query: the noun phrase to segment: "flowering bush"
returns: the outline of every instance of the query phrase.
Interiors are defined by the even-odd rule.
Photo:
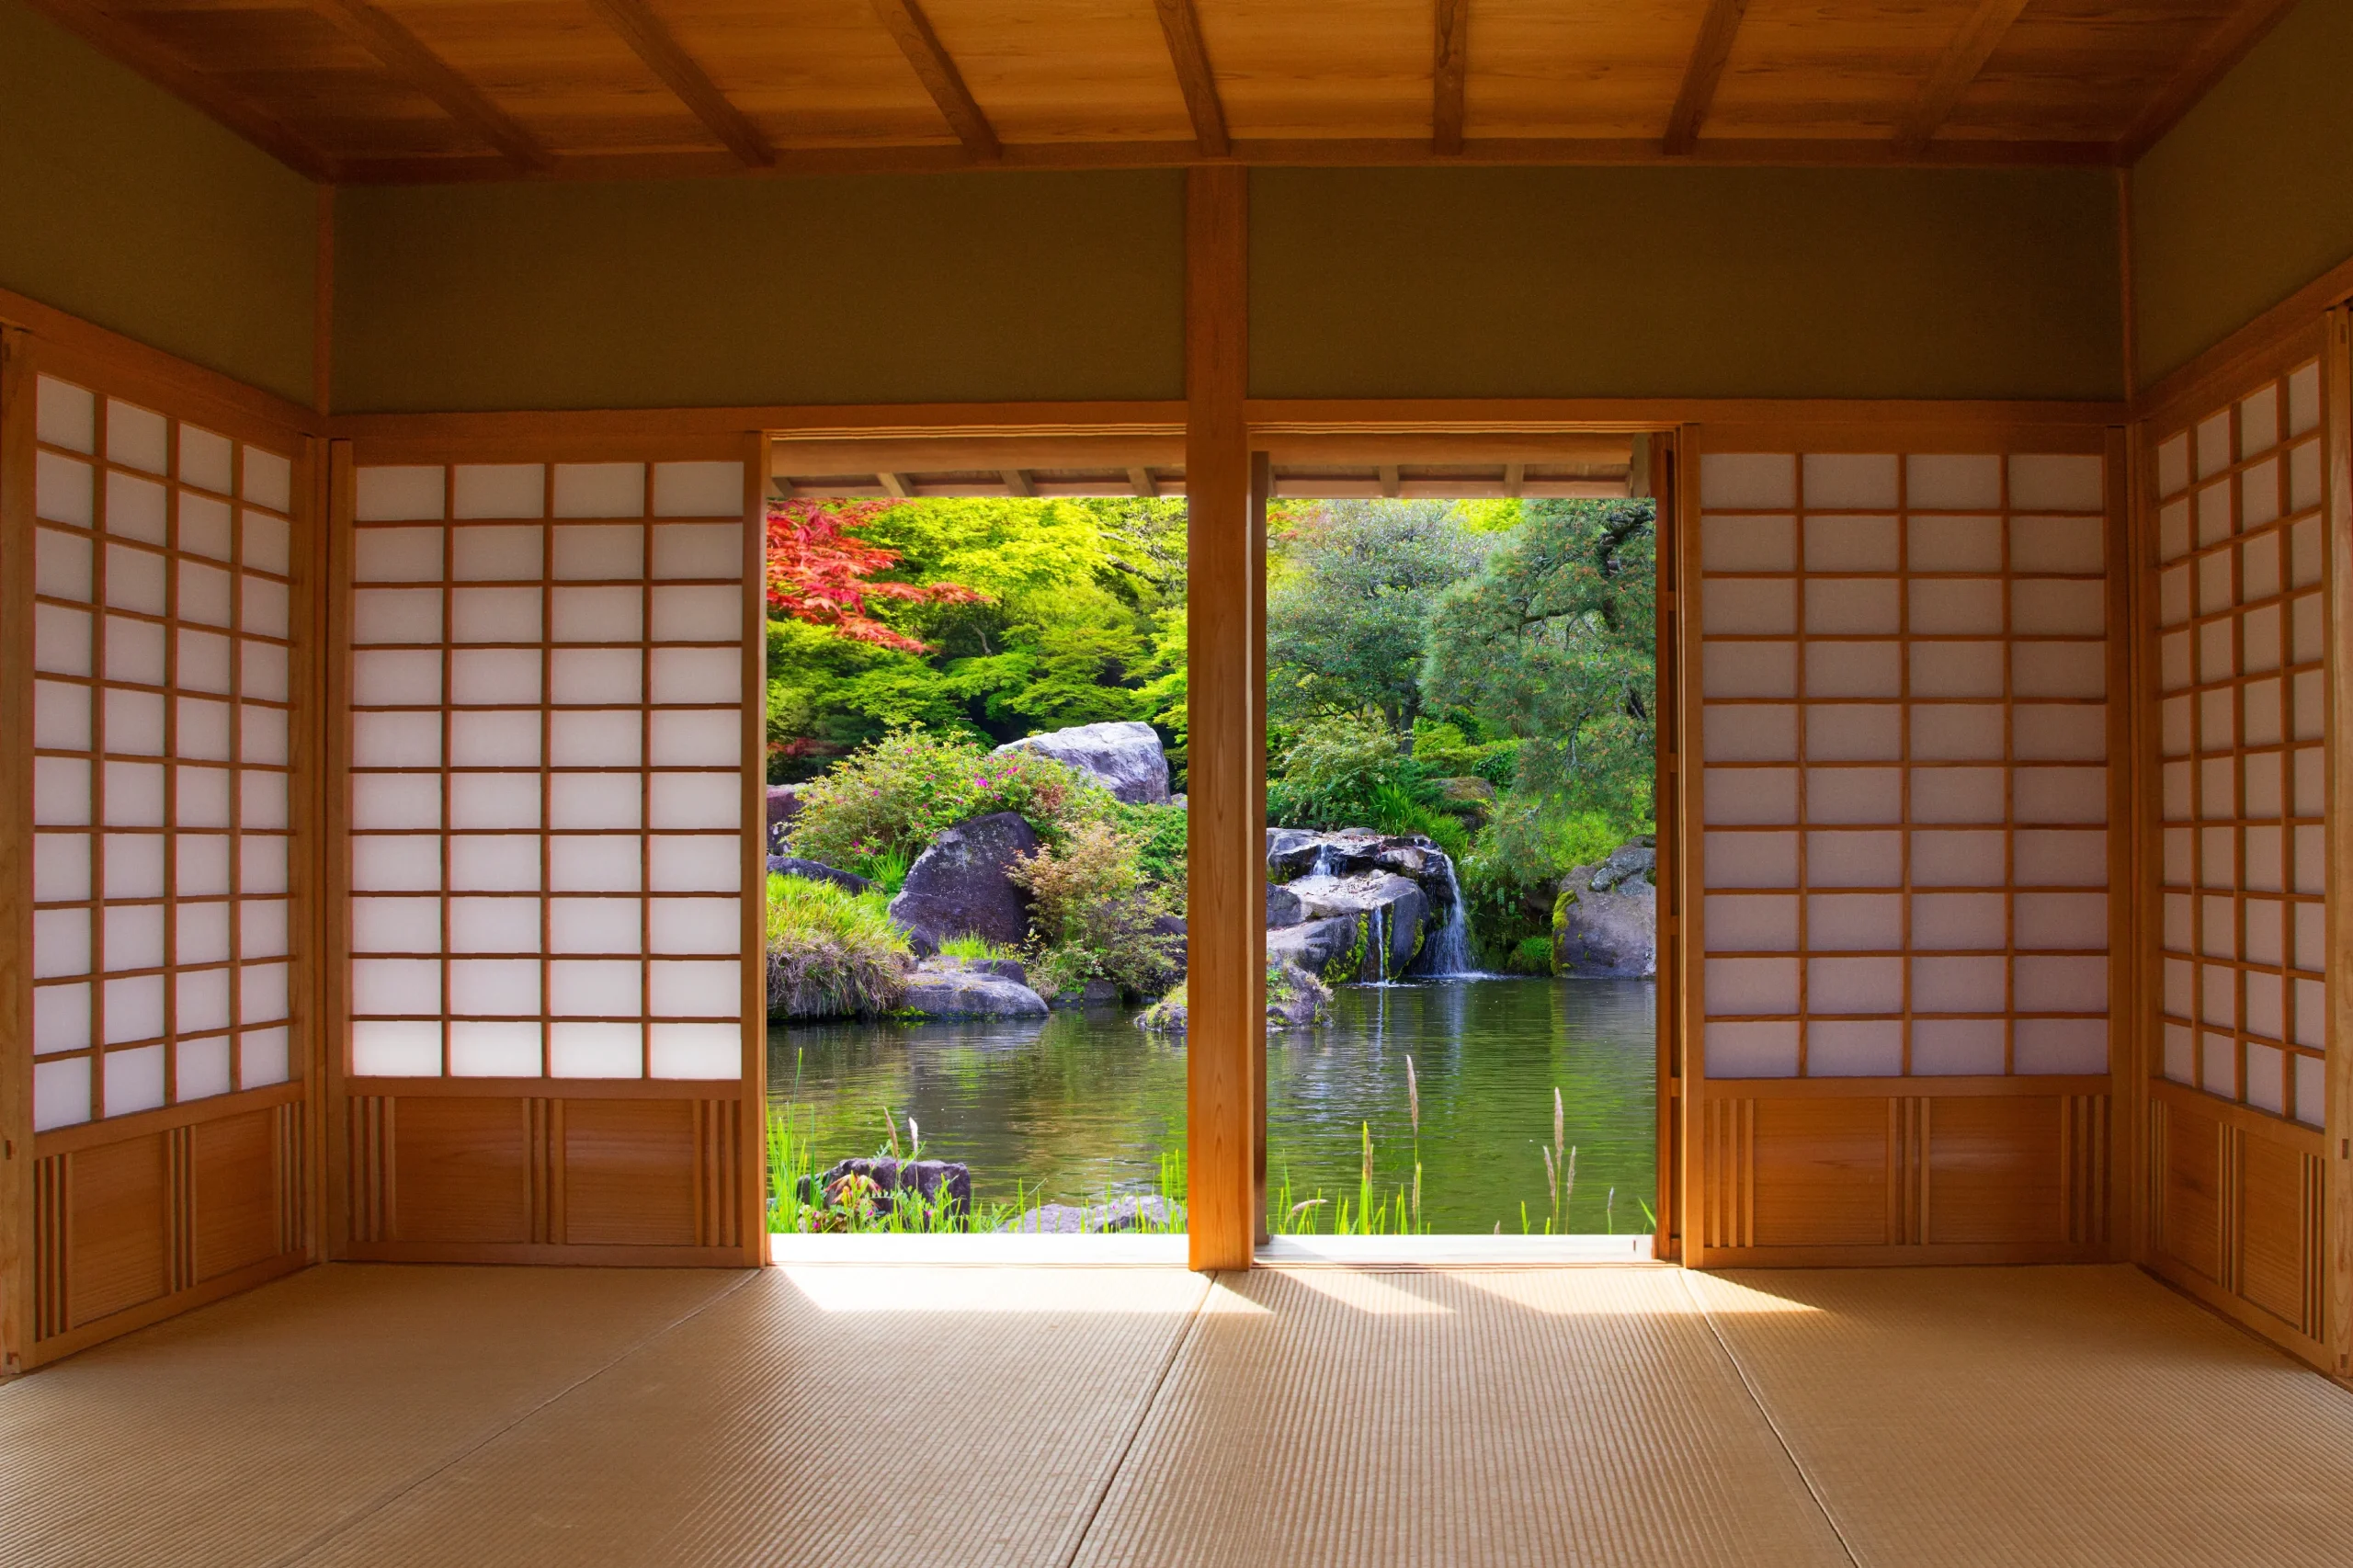
[[[1176,929],[1158,923],[1181,913],[1181,890],[1148,882],[1141,867],[1142,836],[1120,830],[1107,819],[1078,824],[1063,846],[1047,846],[1018,862],[1008,874],[1033,895],[1030,971],[1041,992],[1048,994],[1077,990],[1092,980],[1109,980],[1130,994],[1150,994],[1165,985],[1178,971]]]
[[[1088,796],[1106,793],[1057,762],[1026,750],[994,754],[966,736],[898,729],[843,760],[832,771],[801,789],[801,807],[790,831],[790,853],[869,875],[894,858],[910,864],[940,831],[961,821],[1008,810],[1023,816],[1048,844],[1063,843],[1074,818],[1101,810]]]

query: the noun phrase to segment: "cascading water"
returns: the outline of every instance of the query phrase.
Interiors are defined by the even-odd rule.
[[[1444,867],[1449,897],[1444,925],[1427,939],[1419,966],[1420,972],[1427,977],[1463,976],[1477,973],[1470,942],[1464,902],[1452,860],[1441,851],[1435,851]]]

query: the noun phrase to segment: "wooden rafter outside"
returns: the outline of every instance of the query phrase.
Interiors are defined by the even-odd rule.
[[[1946,119],[2027,5],[2028,0],[1981,0],[1948,45],[1925,83],[1919,97],[1899,126],[1896,141],[1899,148],[1910,153],[1922,150]]]
[[[647,66],[743,164],[750,167],[769,168],[777,162],[776,150],[760,130],[724,95],[643,0],[589,0],[591,4]]]
[[[871,0],[873,8],[971,156],[991,160],[1001,157],[1002,147],[995,131],[915,0]]]
[[[1467,62],[1467,24],[1471,0],[1438,0],[1436,14],[1433,69],[1433,148],[1439,155],[1460,155],[1464,145]]]
[[[1664,138],[1664,149],[1669,155],[1685,155],[1693,151],[1730,57],[1747,0],[1711,0],[1700,27]]]
[[[1155,7],[1202,157],[1222,158],[1230,154],[1231,143],[1222,102],[1205,49],[1193,0],[1155,0]]]
[[[518,166],[533,172],[546,168],[553,158],[540,142],[397,20],[365,0],[308,0],[313,11],[352,37],[404,82],[442,108],[449,115]]]
[[[2213,28],[2118,142],[2118,162],[2131,165],[2159,140],[2290,9],[2295,0],[2244,0]]]

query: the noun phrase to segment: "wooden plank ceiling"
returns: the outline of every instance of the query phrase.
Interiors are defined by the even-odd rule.
[[[313,177],[354,182],[967,166],[1138,166],[1233,156],[1257,163],[1439,162],[2109,163],[2137,157],[2293,0],[32,0],[59,20]]]

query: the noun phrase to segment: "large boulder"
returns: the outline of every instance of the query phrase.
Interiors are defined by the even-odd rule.
[[[995,962],[935,957],[921,960],[907,976],[901,1000],[901,1010],[928,1017],[1043,1017],[1050,1011],[1046,1001],[1021,981],[995,971]]]
[[[863,892],[872,885],[869,880],[814,860],[788,856],[772,854],[767,858],[767,869],[770,872],[808,880],[828,882],[851,892]]]
[[[1277,954],[1270,945],[1266,971],[1266,1015],[1268,1027],[1274,1029],[1302,1028],[1326,1020],[1332,994],[1327,986],[1297,962]],[[1183,1033],[1187,1031],[1189,1007],[1187,985],[1182,981],[1134,1020],[1140,1028],[1151,1032]]]
[[[1097,722],[1026,737],[997,748],[999,753],[1025,749],[1049,757],[1095,779],[1120,800],[1131,804],[1166,804],[1171,801],[1168,763],[1157,733],[1150,724],[1138,722]]]
[[[1648,875],[1655,867],[1655,849],[1639,844],[1625,846],[1597,865],[1576,868],[1561,882],[1552,915],[1555,973],[1598,978],[1648,977],[1656,973],[1656,892]]]
[[[941,941],[959,935],[975,935],[1001,947],[1017,947],[1027,939],[1030,899],[1008,875],[1017,859],[1035,853],[1040,846],[1037,834],[1017,812],[999,812],[958,824],[938,835],[911,867],[902,889],[888,907],[891,917],[908,932],[917,952],[935,952]]]
[[[1353,876],[1309,875],[1285,884],[1282,890],[1301,913],[1300,923],[1268,933],[1268,953],[1290,957],[1330,983],[1401,978],[1419,952],[1434,911],[1419,883],[1406,877],[1378,870]]]

